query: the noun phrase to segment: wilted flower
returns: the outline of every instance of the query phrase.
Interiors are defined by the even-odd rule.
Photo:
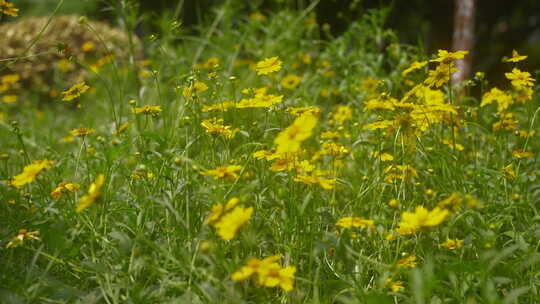
[[[18,247],[22,245],[23,245],[24,241],[33,240],[41,241],[40,240],[39,236],[40,232],[38,231],[29,232],[25,229],[21,229],[18,231],[18,235],[13,238],[12,239],[6,246],[6,248],[11,248]]]

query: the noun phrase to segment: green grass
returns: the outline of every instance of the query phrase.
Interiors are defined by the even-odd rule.
[[[363,126],[409,112],[405,107],[394,111],[364,111],[366,102],[385,95],[400,99],[412,88],[407,82],[422,83],[435,62],[404,77],[400,73],[414,61],[437,57],[399,43],[392,31],[384,29],[385,11],[373,11],[354,23],[340,38],[322,39],[318,25],[307,22],[312,10],[275,12],[262,21],[252,21],[240,5],[230,1],[208,14],[209,23],[197,29],[197,35],[165,18],[155,21],[163,31],[142,38],[149,66],[141,68],[137,61],[119,58],[96,73],[87,71],[85,81],[93,88],[77,99],[80,109],[56,97],[49,101],[20,87],[18,103],[0,103],[5,118],[0,124],[0,152],[10,156],[0,159],[0,261],[0,303],[538,303],[539,238],[538,135],[519,137],[517,131],[538,131],[537,112],[539,101],[537,95],[523,105],[515,102],[504,113],[515,112],[516,130],[493,131],[492,126],[500,117],[496,105],[480,106],[482,94],[493,88],[486,80],[475,78],[462,91],[445,84],[439,89],[445,105],[459,105],[459,115],[446,116],[441,123],[432,123],[422,132],[405,122],[387,130],[366,131]],[[326,130],[348,135],[335,140],[349,151],[339,156],[324,155],[311,162],[337,180],[333,190],[293,181],[300,173],[269,171],[272,161],[258,160],[251,155],[258,150],[275,148],[274,138],[296,119],[285,110],[289,106],[316,106],[322,110],[313,133],[302,145],[301,159],[311,159],[327,140],[320,137]],[[281,253],[281,266],[296,266],[294,289],[290,292],[257,285],[255,279],[235,283],[230,276],[251,257],[263,258]],[[408,236],[396,233],[402,214],[421,205],[430,210],[453,193],[473,196],[479,203],[473,207],[464,204],[439,225]],[[240,198],[240,205],[254,208],[253,216],[231,241],[223,240],[206,221],[216,203],[225,203],[232,197]],[[246,97],[242,89],[268,87],[268,94],[283,95],[283,102],[270,108],[232,109],[226,112],[203,112],[201,107],[227,101],[239,102]],[[36,181],[16,189],[7,182],[38,158],[54,160],[54,166],[40,173]],[[100,173],[106,176],[101,198],[81,213],[75,212],[76,205]],[[261,76],[238,60],[258,61],[276,55],[283,61],[283,69],[269,76]],[[222,118],[225,124],[241,129],[232,139],[206,133],[200,122],[213,117]],[[206,177],[200,173],[229,163],[242,166],[239,177],[231,180]],[[374,228],[342,229],[335,224],[342,217],[359,217],[374,220]],[[15,249],[6,247],[21,228],[40,232],[41,241],[29,240]],[[49,195],[62,180],[82,185],[79,191],[55,200]],[[417,173],[391,182],[385,169],[391,165],[411,165]],[[94,128],[96,132],[69,142],[60,142],[71,130],[79,127]],[[204,82],[209,88],[192,99],[183,96],[183,90],[198,81]],[[157,104],[164,110],[156,116],[133,114],[131,108]],[[352,108],[352,116],[340,125],[333,116],[339,104]],[[297,88],[285,89],[279,81],[289,73],[303,77]],[[132,6],[118,12],[130,29],[137,12]],[[398,260],[411,255],[417,256],[417,265],[412,268],[396,267]],[[452,251],[439,245],[449,238],[463,240],[463,247]],[[194,67],[212,57],[220,59],[218,68]],[[401,280],[405,288],[393,293],[385,280]],[[395,156],[391,162],[379,161],[371,152],[386,152]],[[518,159],[511,152],[520,149],[534,153],[532,157]],[[513,163],[516,178],[505,177],[503,167]],[[131,124],[123,134],[112,134],[124,121]],[[86,63],[73,60],[78,69],[86,69]],[[464,150],[452,149],[452,141],[463,145]],[[76,82],[57,83],[66,90]],[[397,207],[387,205],[392,198],[400,201]],[[512,91],[510,83],[500,90]],[[423,102],[421,98],[413,98],[415,105]],[[308,53],[312,62],[302,61]],[[393,232],[394,240],[384,239]],[[135,179],[134,171],[144,175]],[[457,128],[452,136],[452,122]]]

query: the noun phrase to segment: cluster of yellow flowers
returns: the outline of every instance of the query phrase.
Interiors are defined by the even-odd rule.
[[[0,13],[3,14],[14,17],[18,16],[18,13],[19,9],[15,8],[13,4],[14,3],[9,2],[5,0],[0,0]]]

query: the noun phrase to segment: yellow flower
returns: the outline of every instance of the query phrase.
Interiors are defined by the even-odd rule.
[[[74,68],[73,64],[67,59],[63,58],[65,59],[61,59],[56,62],[56,65],[59,71],[65,73],[73,70]]]
[[[392,292],[399,292],[404,289],[404,286],[402,281],[398,280],[393,280],[389,278],[389,279],[386,280],[386,284],[387,288],[391,289]]]
[[[414,234],[424,228],[429,228],[434,227],[442,223],[449,215],[451,211],[437,207],[430,211],[422,206],[417,206],[414,213],[410,212],[404,212],[402,215],[398,230],[396,231],[402,235],[407,235]]]
[[[418,178],[418,174],[417,172],[412,166],[408,165],[390,165],[384,169],[385,177],[384,181],[388,183],[392,183],[396,181],[397,179],[402,180],[408,180],[412,178]]]
[[[233,208],[238,204],[240,200],[238,198],[234,197],[229,200],[225,206],[219,203],[212,206],[212,210],[210,215],[206,221],[206,223],[213,225],[217,224],[217,223],[225,213],[229,211]]]
[[[294,275],[296,271],[296,267],[292,266],[289,266],[282,268],[276,263],[264,268],[259,273],[259,278],[258,283],[266,287],[273,287],[280,286],[283,290],[287,292],[291,291],[294,287]]]
[[[504,177],[508,179],[515,179],[516,177],[516,173],[513,167],[513,164],[508,164],[510,165],[504,166],[502,170],[504,174]]]
[[[129,122],[125,122],[119,126],[118,127],[115,131],[112,132],[113,135],[117,135],[122,133],[126,131],[130,125],[130,123]]]
[[[412,268],[416,267],[417,263],[417,257],[414,255],[410,255],[412,256],[408,256],[401,259],[396,263],[396,267],[401,268]]]
[[[20,80],[20,76],[17,74],[6,74],[1,77],[1,83],[3,84],[12,85],[16,83]]]
[[[4,0],[0,0],[0,13],[14,17],[18,16],[18,13],[19,9],[15,8],[13,4],[9,2]]]
[[[264,159],[268,161],[270,161],[276,159],[280,157],[280,155],[274,152],[266,150],[260,150],[255,152],[251,155],[256,159]]]
[[[86,195],[85,195],[80,198],[76,208],[76,212],[79,213],[94,203],[100,198],[101,194],[100,190],[104,183],[105,179],[105,175],[103,174],[99,174],[95,180],[90,186]]]
[[[299,76],[292,74],[290,74],[282,78],[281,82],[282,87],[289,89],[293,89],[297,87],[300,82],[301,78]]]
[[[317,125],[317,118],[313,115],[307,113],[295,119],[295,121],[291,125],[277,135],[274,142],[277,146],[276,152],[280,154],[289,153],[295,153],[299,151],[301,143],[311,136],[313,128]]]
[[[338,143],[332,142],[327,142],[322,144],[322,148],[321,155],[333,155],[335,156],[348,153],[350,151],[342,145]]]
[[[526,59],[529,56],[525,56],[519,55],[519,53],[515,50],[513,50],[512,53],[512,57],[508,59],[505,60],[505,62],[511,62],[515,63]]]
[[[85,136],[87,135],[95,132],[95,129],[87,128],[77,128],[79,129],[74,129],[70,131],[70,134],[74,136]]]
[[[21,229],[18,231],[18,235],[13,238],[12,239],[7,245],[6,248],[14,248],[23,245],[24,241],[32,240],[36,240],[38,241],[42,240],[39,237],[40,232],[38,231],[29,232],[25,229]]]
[[[267,95],[259,95],[254,98],[250,99],[242,99],[236,106],[236,108],[268,108],[274,105],[275,104],[282,102],[283,96],[281,95],[277,96],[275,95],[269,94]]]
[[[91,88],[83,81],[74,85],[69,89],[61,93],[64,97],[61,99],[64,101],[70,101],[75,99],[79,97]]]
[[[431,87],[435,86],[437,89],[447,83],[450,79],[451,75],[457,71],[453,63],[450,64],[441,64],[437,66],[435,70],[429,70],[428,77],[424,82],[427,86]]]
[[[406,69],[402,72],[402,76],[406,76],[408,74],[413,71],[421,68],[428,64],[428,61],[422,61],[420,62],[416,61],[412,63],[411,64],[407,69]]]
[[[508,94],[503,91],[499,90],[499,89],[495,87],[490,90],[490,91],[485,93],[482,97],[482,101],[479,107],[483,107],[490,104],[496,101],[498,105],[497,110],[499,112],[504,112],[512,103],[512,97]]]
[[[252,275],[257,274],[263,269],[267,268],[271,265],[277,263],[281,258],[281,254],[276,254],[260,260],[256,258],[252,258],[248,259],[245,265],[231,275],[231,279],[235,281],[240,281],[245,280],[251,277]]]
[[[203,65],[204,68],[207,69],[214,69],[218,67],[219,67],[219,58],[215,57],[211,57],[207,59],[207,60]]]
[[[154,105],[146,105],[142,107],[137,107],[132,109],[132,112],[135,114],[146,114],[146,115],[150,114],[154,116],[157,115],[162,112],[162,110],[161,106]]]
[[[394,157],[390,154],[385,152],[381,153],[377,152],[379,151],[375,151],[371,153],[372,158],[373,157],[375,157],[380,159],[380,161],[385,162],[394,160]]]
[[[261,13],[259,12],[254,12],[250,14],[249,17],[252,21],[263,21],[267,19],[267,17]]]
[[[530,73],[522,71],[516,68],[514,68],[511,73],[505,73],[506,78],[510,80],[512,85],[517,88],[528,87],[532,87],[535,80],[535,79],[532,78]]]
[[[534,157],[534,153],[530,152],[527,152],[519,149],[517,150],[512,151],[512,155],[517,158],[519,159],[524,158],[529,158]]]
[[[201,122],[201,126],[205,128],[207,133],[212,134],[219,134],[223,135],[228,139],[232,139],[235,135],[240,129],[236,128],[232,128],[232,126],[228,126],[220,124],[223,120],[224,119],[219,119],[213,118],[211,119],[204,120]]]
[[[468,51],[463,51],[449,52],[445,50],[438,50],[437,58],[430,60],[430,62],[438,62],[442,64],[449,64],[453,62],[455,60],[464,58],[464,56],[468,54]]]
[[[13,180],[9,183],[13,186],[18,188],[26,184],[33,182],[36,178],[38,174],[44,170],[52,167],[55,162],[50,160],[44,159],[40,160],[37,160],[30,164],[24,167],[23,172],[13,177]]]
[[[257,62],[255,69],[256,69],[257,73],[257,75],[266,75],[280,70],[282,66],[282,61],[278,59],[280,58],[276,56],[275,57],[267,58],[261,61]]]
[[[220,166],[214,169],[208,170],[202,173],[200,173],[204,176],[211,176],[215,179],[226,178],[230,180],[234,180],[238,178],[239,177],[237,173],[236,172],[241,170],[243,168],[239,165],[228,165],[226,166]]]
[[[309,185],[318,185],[324,189],[326,190],[330,190],[334,188],[335,187],[336,179],[334,178],[324,178],[315,174],[311,174],[313,175],[297,175],[294,179],[294,181],[301,182],[302,182]]]
[[[336,110],[334,114],[333,115],[333,119],[337,121],[340,125],[344,123],[345,120],[349,120],[352,119],[352,109],[348,106],[346,106],[340,105],[336,107]]]
[[[92,51],[95,47],[95,45],[92,41],[88,41],[82,44],[84,45],[81,46],[81,50],[84,52],[88,52]]]
[[[355,228],[368,228],[373,229],[375,228],[373,220],[368,220],[358,217],[342,217],[344,218],[340,218],[336,223],[336,227],[337,226],[349,229],[354,227]]]
[[[233,239],[242,226],[250,219],[253,212],[253,207],[245,208],[241,206],[236,206],[233,210],[225,214],[221,218],[214,226],[217,230],[220,237],[227,241]]]
[[[14,103],[18,101],[18,96],[16,95],[5,95],[2,97],[2,101],[5,103]]]
[[[459,239],[452,239],[446,238],[448,239],[444,242],[440,244],[440,246],[445,247],[451,250],[453,250],[458,249],[462,247],[464,241]]]
[[[224,101],[224,102],[208,106],[209,105],[203,105],[202,110],[202,112],[208,112],[213,111],[224,112],[228,111],[229,108],[231,108],[235,107],[235,103],[231,101]]]
[[[57,199],[61,198],[62,195],[67,191],[72,192],[76,192],[80,188],[80,184],[74,184],[66,182],[62,182],[58,184],[58,185],[50,194],[52,198]]]

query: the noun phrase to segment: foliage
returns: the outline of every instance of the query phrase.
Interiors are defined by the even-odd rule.
[[[168,15],[156,21],[162,31],[143,37],[146,58],[140,58],[138,47],[117,47],[122,53],[95,70],[81,62],[81,48],[72,48],[71,59],[82,78],[70,80],[47,79],[60,90],[50,105],[38,102],[40,95],[32,92],[32,75],[4,69],[0,78],[0,261],[0,301],[11,303],[516,303],[539,301],[536,278],[539,269],[537,207],[540,191],[536,183],[538,172],[537,80],[522,67],[523,59],[517,51],[507,63],[506,85],[493,88],[479,71],[471,81],[455,86],[448,82],[456,61],[467,53],[442,51],[430,56],[399,42],[395,33],[383,28],[388,11],[371,11],[333,40],[321,40],[321,27],[309,8],[266,15],[256,10],[242,15],[243,8],[230,0],[212,11],[194,34]],[[139,12],[135,5],[117,11],[128,41]],[[107,34],[82,27],[86,39],[109,42]],[[108,56],[100,43],[96,45],[96,61]],[[26,60],[9,58],[8,68]]]

